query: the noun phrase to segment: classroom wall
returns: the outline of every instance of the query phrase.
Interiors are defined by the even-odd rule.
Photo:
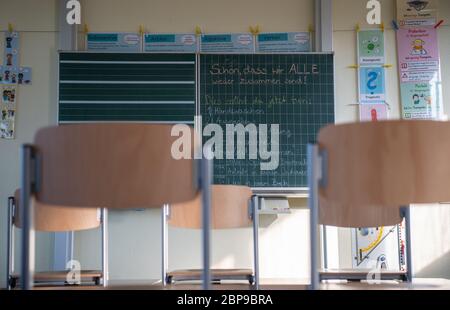
[[[6,279],[6,241],[7,197],[13,194],[15,189],[19,187],[19,149],[21,144],[32,141],[34,134],[38,128],[56,123],[56,63],[57,35],[56,12],[55,0],[18,0],[12,1],[0,0],[0,42],[1,60],[3,64],[4,36],[4,31],[8,29],[9,21],[20,33],[21,53],[20,60],[22,65],[33,67],[33,84],[19,87],[17,102],[16,133],[16,139],[11,141],[0,139],[0,288],[5,287]],[[44,234],[37,234],[36,247],[37,251],[36,264],[38,270],[48,270],[52,267],[53,245],[53,234]],[[20,234],[18,234],[16,240],[20,242]],[[17,268],[21,267],[16,264]]]
[[[206,32],[230,32],[247,31],[249,25],[259,24],[264,31],[287,31],[306,30],[313,21],[313,0],[227,0],[183,0],[90,0],[83,2],[83,18],[90,31],[136,31],[142,23],[147,31],[164,32],[178,32],[193,31],[197,24]],[[6,231],[6,199],[19,185],[19,144],[31,141],[34,133],[40,127],[56,123],[56,61],[57,31],[56,0],[0,0],[0,31],[7,30],[7,22],[12,22],[21,33],[21,64],[33,67],[33,86],[21,86],[18,98],[17,139],[12,141],[0,140],[0,247],[0,287],[4,286]],[[110,270],[112,279],[157,279],[160,275],[160,213],[156,210],[144,211],[116,211],[110,213]],[[278,216],[263,216],[261,220],[262,227],[260,233],[261,276],[267,278],[307,278],[309,272],[308,213],[305,199],[290,200],[293,214]],[[336,56],[336,118],[338,123],[357,120],[356,98],[357,94],[356,71],[346,68],[356,61],[355,25],[359,22],[363,23],[365,11],[365,0],[337,0],[333,10],[334,26],[334,44]],[[449,262],[450,242],[450,211],[443,206],[430,206],[413,209],[413,251],[416,273],[421,276],[434,276],[450,278]],[[219,267],[251,267],[251,229],[215,232],[213,236],[213,265]],[[171,228],[169,235],[170,268],[186,268],[201,266],[199,232]],[[389,26],[394,14],[394,0],[382,0],[383,19],[387,27],[386,34],[387,61],[395,66],[387,72],[388,101],[391,105],[391,118],[398,118],[400,114],[394,31]],[[445,108],[445,112],[450,111],[450,31],[450,0],[440,0],[440,17],[446,21],[439,31]],[[99,268],[99,231],[88,231],[75,234],[75,253],[84,268]],[[52,267],[53,235],[39,235],[37,249],[39,270]],[[341,268],[351,265],[349,230],[339,229],[339,239]]]

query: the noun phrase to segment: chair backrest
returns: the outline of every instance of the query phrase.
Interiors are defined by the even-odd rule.
[[[358,227],[372,227],[399,223],[401,219],[399,212],[399,207],[411,204],[434,203],[450,200],[450,165],[448,161],[450,150],[450,123],[431,121],[384,121],[380,122],[327,126],[320,131],[318,138],[319,152],[326,152],[326,184],[319,188],[319,222],[328,225]]]
[[[34,228],[38,231],[55,232],[84,230],[96,228],[100,226],[100,217],[97,209],[87,208],[68,208],[60,206],[45,205],[34,201]],[[16,190],[14,195],[15,213],[13,224],[17,227],[21,228],[21,218],[20,214],[21,210],[20,201],[20,190]]]
[[[223,185],[212,185],[211,190],[211,227],[214,229],[221,229],[238,228],[251,226],[252,222],[249,216],[249,202],[252,196],[252,192],[250,188],[245,186]],[[169,225],[176,227],[199,229],[202,227],[201,206],[200,196],[195,199],[189,202],[171,205],[170,214]]]
[[[165,203],[173,203],[193,200],[198,191],[193,160],[185,159],[177,160],[172,157],[172,143],[180,137],[171,135],[172,125],[130,124],[84,124],[49,127],[39,130],[36,135],[34,144],[41,158],[41,172],[40,189],[36,195],[37,201],[44,204],[78,207],[95,206],[105,208],[143,208],[160,207]],[[189,130],[191,137],[184,137],[192,141],[193,130]]]

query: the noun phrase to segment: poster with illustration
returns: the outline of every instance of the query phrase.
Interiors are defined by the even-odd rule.
[[[438,87],[430,83],[402,83],[401,86],[402,108],[403,119],[436,119],[440,117],[440,108],[439,99],[437,101]]]
[[[359,72],[359,99],[360,103],[385,102],[385,72],[384,67],[379,66],[377,67],[360,67]]]
[[[360,121],[363,122],[374,122],[378,121],[387,120],[388,118],[388,108],[386,104],[382,103],[377,103],[379,104],[366,104],[360,105]]]
[[[384,270],[394,272],[404,271],[406,266],[405,247],[404,248],[405,241],[404,223],[395,226],[391,226],[370,228],[353,228],[351,236],[352,242],[352,268],[357,269]]]
[[[370,30],[361,30],[357,32],[358,50],[359,65],[380,65],[385,63],[384,40],[384,32],[380,29],[372,29]]]
[[[16,87],[14,86],[4,86],[2,87],[1,98],[1,102],[3,105],[7,105],[10,106],[15,105],[16,101]]]
[[[15,122],[14,117],[11,119],[4,119],[6,120],[0,119],[0,139],[14,139],[15,133]],[[2,114],[3,116],[3,112],[2,110]]]
[[[3,66],[2,77],[2,83],[5,84],[17,84],[18,80],[18,72],[17,67],[15,67]]]
[[[397,19],[401,27],[406,26],[416,26],[435,25],[437,21],[438,4],[438,0],[397,0]]]
[[[7,32],[5,36],[5,52],[3,66],[6,67],[13,67],[17,68],[19,63],[19,36],[18,32]]]
[[[422,27],[418,28],[402,28],[397,31],[398,56],[399,66],[402,82],[429,81],[428,78],[432,77],[440,70],[439,59],[439,54],[437,32],[434,27]]]
[[[32,69],[29,67],[20,67],[17,76],[17,84],[22,85],[28,85],[32,84]]]

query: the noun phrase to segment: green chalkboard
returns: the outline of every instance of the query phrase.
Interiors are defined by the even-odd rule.
[[[310,54],[205,54],[200,56],[200,109],[204,129],[210,124],[219,124],[223,129],[223,159],[214,159],[214,183],[219,184],[228,184],[247,185],[253,187],[273,187],[278,188],[307,187],[306,150],[307,143],[315,141],[319,128],[334,121],[334,75],[333,54],[308,53]],[[238,141],[235,137],[234,154],[226,154],[226,124],[241,124],[245,126],[253,124],[260,130],[260,124],[268,124],[269,150],[272,124],[279,124],[279,155],[278,164],[274,170],[261,170],[261,163],[273,162],[275,155],[270,160],[261,156],[260,149],[263,144],[259,142],[257,158],[238,159],[237,149]],[[247,134],[245,154],[249,154],[249,139]],[[205,143],[209,137],[204,137]]]
[[[193,122],[196,111],[196,54],[157,54],[135,53],[117,53],[61,52],[59,59],[59,110],[58,117],[60,123],[80,122],[117,121],[147,121],[172,123],[177,122]]]

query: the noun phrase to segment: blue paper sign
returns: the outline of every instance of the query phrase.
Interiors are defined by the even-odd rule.
[[[205,34],[201,36],[201,40],[200,47],[201,52],[212,53],[252,53],[255,51],[254,44],[254,38],[252,34],[246,33],[241,33],[239,34]]]
[[[144,52],[173,52],[196,53],[197,51],[197,39],[195,34],[144,34]]]
[[[141,36],[137,33],[87,33],[87,40],[86,45],[88,51],[109,52],[141,52]]]
[[[385,73],[383,67],[361,67],[359,70],[359,98],[361,103],[370,102],[368,103],[377,102],[385,102]]]
[[[257,51],[260,52],[311,52],[311,47],[310,32],[291,32],[289,33],[262,33],[258,35]]]

